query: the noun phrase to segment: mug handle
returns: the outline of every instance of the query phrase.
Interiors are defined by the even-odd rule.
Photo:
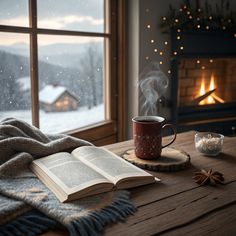
[[[166,127],[167,127],[171,128],[174,134],[174,136],[172,140],[167,144],[161,147],[164,148],[168,146],[174,142],[176,138],[176,131],[173,125],[171,124],[166,124],[162,126],[162,130],[163,129]]]

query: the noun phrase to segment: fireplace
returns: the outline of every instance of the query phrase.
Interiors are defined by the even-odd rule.
[[[192,58],[181,58],[178,65],[178,78],[179,82],[178,89],[178,107],[181,108],[187,106],[195,106],[200,105],[200,106],[217,104],[234,103],[236,102],[236,58]]]
[[[172,32],[172,52],[174,56],[172,62],[172,112],[173,122],[176,124],[178,131],[185,131],[190,129],[194,129],[200,131],[208,131],[219,132],[228,135],[235,135],[236,119],[236,39],[234,34],[219,32],[185,32],[181,34],[181,45],[176,34]],[[182,48],[182,50],[177,49]]]

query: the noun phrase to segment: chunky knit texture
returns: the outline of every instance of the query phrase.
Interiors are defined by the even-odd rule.
[[[30,171],[28,167],[32,160],[44,156],[61,151],[70,151],[77,147],[85,145],[91,145],[89,142],[62,134],[56,135],[48,135],[44,134],[38,129],[22,121],[13,118],[9,118],[0,123],[0,218],[0,235],[37,235],[53,227],[66,227],[71,235],[98,235],[103,229],[106,224],[125,219],[128,215],[133,213],[135,209],[129,199],[129,193],[126,191],[117,191],[93,196],[67,203],[60,203],[51,191]]]

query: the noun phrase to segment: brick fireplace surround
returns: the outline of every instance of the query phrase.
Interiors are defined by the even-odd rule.
[[[176,39],[178,35],[172,31],[172,53],[179,52],[172,59],[171,65],[172,69],[171,92],[172,96],[171,101],[172,118],[179,132],[194,129],[200,131],[210,131],[223,133],[225,135],[236,135],[236,127],[236,38],[232,32],[218,31],[197,31],[192,32],[181,32],[181,41]],[[196,103],[194,100],[212,89],[214,89],[213,93],[200,103]],[[182,46],[184,50],[178,50]]]
[[[205,92],[210,89],[210,84],[211,78],[213,75],[214,83],[216,91],[214,93],[226,103],[232,102],[236,102],[236,65],[236,59],[230,58],[213,58],[193,59],[187,58],[189,59],[181,59],[178,68],[178,78],[179,82],[178,93],[178,106],[185,106],[191,103],[196,97],[200,96],[200,93],[202,82],[204,82],[205,88]],[[217,101],[214,102],[217,103]]]

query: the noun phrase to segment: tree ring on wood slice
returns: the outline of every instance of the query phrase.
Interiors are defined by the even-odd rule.
[[[170,171],[168,172],[176,171],[184,169],[188,167],[190,163],[190,155],[187,153],[181,150],[176,149],[167,147],[163,149],[160,157],[155,159],[142,159],[137,157],[134,152],[134,149],[126,151],[122,156],[124,159],[137,166],[143,169],[145,169],[153,171]]]

